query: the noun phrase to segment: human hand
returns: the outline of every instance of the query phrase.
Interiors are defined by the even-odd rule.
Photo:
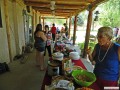
[[[90,55],[91,55],[91,47],[89,47],[86,51],[87,54]]]
[[[92,61],[92,65],[95,65],[97,63],[94,61]]]

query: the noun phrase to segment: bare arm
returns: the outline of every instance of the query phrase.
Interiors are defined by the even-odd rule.
[[[93,52],[91,52],[91,48],[87,49],[87,52],[89,60],[93,63],[91,64],[95,64],[95,61],[93,60],[95,56],[96,52],[96,49],[95,46]]]
[[[38,35],[36,36],[41,37],[45,42],[47,39],[43,32],[41,32],[41,31],[36,34]]]
[[[91,62],[92,62],[96,52],[95,49],[96,51],[95,47],[92,53],[91,54],[91,48],[89,48],[90,51],[88,52],[88,56]]]

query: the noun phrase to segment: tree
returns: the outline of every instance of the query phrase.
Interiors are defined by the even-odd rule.
[[[109,1],[99,6],[99,7],[101,10],[99,17],[100,18],[99,23],[104,26],[118,27],[120,27],[120,0],[109,0]]]
[[[81,26],[85,23],[84,22],[82,15],[79,14],[77,17],[77,25]],[[72,24],[74,24],[74,22],[75,18],[73,16],[72,18]]]

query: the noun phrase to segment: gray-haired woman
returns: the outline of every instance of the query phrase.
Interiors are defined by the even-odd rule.
[[[90,49],[87,50],[87,51],[90,61],[94,64],[95,64],[94,72],[97,78],[96,82],[93,85],[94,89],[97,90],[104,90],[104,87],[112,87],[110,86],[114,87],[118,85],[119,74],[119,70],[120,56],[120,47],[119,45],[112,42],[111,40],[113,36],[113,30],[109,27],[102,27],[100,28],[99,29],[97,35],[98,42],[95,46],[93,51],[92,54]]]

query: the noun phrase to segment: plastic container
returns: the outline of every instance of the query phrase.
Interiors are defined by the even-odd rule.
[[[89,72],[85,70],[74,70],[72,73],[72,75],[75,81],[78,85],[86,87],[91,85],[92,83],[96,81],[96,77],[94,73]],[[78,79],[78,76],[83,76],[87,77],[87,79],[81,80],[84,78],[82,77],[82,79]],[[88,79],[90,80],[87,80]]]
[[[79,53],[77,52],[71,52],[70,51],[69,56],[72,60],[76,60],[80,59]]]

